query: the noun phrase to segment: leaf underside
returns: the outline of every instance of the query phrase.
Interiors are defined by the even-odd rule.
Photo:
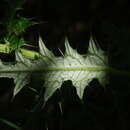
[[[96,45],[92,37],[90,38],[88,50],[86,55],[84,56],[80,55],[76,50],[72,49],[66,37],[65,42],[65,53],[63,57],[55,57],[53,53],[49,50],[46,47],[41,38],[40,36],[39,39],[39,51],[40,55],[41,55],[39,59],[29,59],[22,55],[20,51],[16,50],[15,54],[16,58],[16,63],[10,63],[6,64],[1,61],[0,62],[0,77],[4,77],[13,78],[15,84],[13,96],[16,96],[21,89],[27,84],[30,82],[30,77],[35,73],[39,74],[40,78],[42,76],[41,80],[45,80],[44,85],[43,85],[46,89],[44,97],[45,102],[51,97],[56,90],[60,88],[63,82],[67,80],[71,80],[77,91],[77,95],[78,95],[80,99],[82,99],[84,90],[87,85],[95,78],[97,78],[104,87],[107,82],[107,78],[106,69],[108,65],[108,62],[107,57],[97,44]]]

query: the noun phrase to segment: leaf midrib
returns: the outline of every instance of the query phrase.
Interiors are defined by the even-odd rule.
[[[104,71],[108,70],[108,68],[103,66],[98,66],[96,67],[50,67],[44,68],[30,69],[12,69],[10,70],[6,69],[0,70],[0,73],[6,72],[5,73],[22,72],[35,72],[50,71]]]

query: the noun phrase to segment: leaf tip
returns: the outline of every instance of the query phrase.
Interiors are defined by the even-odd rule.
[[[48,50],[43,41],[40,35],[39,38],[39,50],[41,55],[46,56],[52,58],[50,57],[54,57],[54,54],[49,50]]]

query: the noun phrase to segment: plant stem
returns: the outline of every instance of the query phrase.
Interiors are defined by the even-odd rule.
[[[24,56],[30,59],[35,59],[40,58],[41,55],[37,52],[25,49],[22,49],[21,47],[20,51]]]
[[[33,59],[40,58],[40,54],[37,52],[25,49],[21,48],[19,50],[22,54],[23,55],[28,58],[31,59]],[[8,44],[0,44],[0,52],[3,53],[9,54],[11,52],[10,48]]]

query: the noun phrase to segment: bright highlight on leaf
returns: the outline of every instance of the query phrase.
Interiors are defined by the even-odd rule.
[[[40,75],[38,76],[42,76],[42,80],[45,81],[43,86],[46,87],[44,98],[45,102],[51,97],[56,90],[60,88],[63,82],[67,80],[71,80],[77,91],[77,95],[78,95],[81,100],[82,100],[85,87],[95,78],[97,78],[104,87],[108,80],[107,79],[107,74],[106,69],[108,66],[108,61],[107,57],[97,44],[96,45],[92,37],[90,39],[89,43],[89,47],[86,55],[84,56],[81,55],[75,50],[71,47],[66,37],[65,42],[65,55],[60,57],[56,57],[49,49],[48,51],[40,36],[39,41],[39,51],[40,55],[41,55],[39,59],[33,60],[27,58],[22,55],[20,51],[16,51],[16,64],[5,64],[1,62],[0,63],[0,77],[5,77],[14,78],[15,85],[14,92],[14,96],[27,84],[28,84],[32,75],[32,73],[34,74],[36,73]]]

